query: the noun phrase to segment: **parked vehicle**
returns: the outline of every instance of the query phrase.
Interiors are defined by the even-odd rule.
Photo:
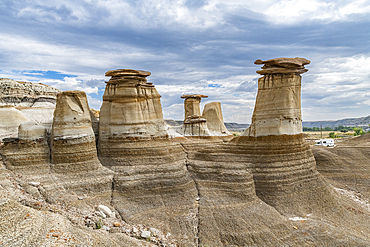
[[[316,140],[315,143],[315,145],[320,145],[328,147],[333,147],[335,146],[334,141],[334,139],[319,139],[321,140]]]

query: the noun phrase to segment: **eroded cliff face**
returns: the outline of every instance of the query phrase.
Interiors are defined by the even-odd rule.
[[[161,242],[169,246],[175,246],[161,230],[154,229],[149,231],[149,227],[134,225],[130,225],[122,220],[112,203],[113,178],[114,172],[102,166],[97,157],[94,135],[91,125],[90,114],[85,93],[77,91],[69,91],[58,94],[51,138],[50,142],[46,131],[42,131],[42,126],[38,126],[31,122],[27,122],[21,125],[18,138],[6,138],[0,144],[0,221],[3,226],[0,230],[0,244],[8,246],[47,246],[62,245],[85,246],[157,246]],[[157,236],[149,240],[153,233]]]
[[[0,105],[12,105],[21,112],[30,120],[37,123],[51,123],[53,118],[53,113],[55,108],[56,100],[56,95],[62,91],[53,87],[46,85],[27,82],[21,82],[3,78],[0,78]]]

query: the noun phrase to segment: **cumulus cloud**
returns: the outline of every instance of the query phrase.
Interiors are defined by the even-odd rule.
[[[41,82],[67,90],[77,89],[86,91],[94,108],[100,108],[105,82],[110,79],[104,76],[106,71],[121,68],[145,69],[153,74],[147,79],[155,84],[162,97],[164,116],[168,118],[182,119],[183,100],[179,97],[185,93],[202,93],[210,96],[201,102],[221,101],[226,121],[250,122],[257,90],[258,67],[252,63],[257,59],[268,59],[276,57],[305,57],[313,62],[307,66],[309,72],[303,75],[302,92],[303,120],[362,116],[367,115],[365,109],[369,104],[367,93],[370,48],[367,44],[370,27],[368,17],[370,2],[363,0],[339,1],[307,0],[271,0],[257,1],[231,0],[226,2],[221,0],[153,0],[123,1],[109,0],[83,1],[61,0],[55,1],[35,0],[29,1],[0,1],[0,76],[20,80]],[[59,74],[57,78],[51,76],[50,71]]]

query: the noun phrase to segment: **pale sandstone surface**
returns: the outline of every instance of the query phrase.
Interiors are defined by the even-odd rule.
[[[122,69],[108,72],[105,75],[113,77],[107,83],[103,99],[103,103],[100,110],[99,133],[99,143],[103,141],[104,145],[110,142],[104,142],[110,138],[151,137],[166,137],[167,134],[163,119],[163,115],[160,100],[160,96],[152,83],[148,82],[146,78],[151,73],[147,72]]]
[[[207,126],[212,135],[217,136],[225,136],[232,135],[227,129],[224,124],[224,122],[221,107],[221,103],[219,102],[212,102],[205,105],[203,110],[202,117],[206,119],[207,123]]]
[[[283,134],[294,135],[302,132],[301,105],[301,77],[298,71],[291,71],[290,66],[302,68],[304,64],[308,64],[310,61],[303,59],[303,61],[296,63],[302,59],[298,58],[283,58],[282,63],[279,59],[275,59],[264,61],[256,60],[257,64],[265,64],[259,72],[264,71],[263,76],[258,81],[258,90],[255,107],[252,118],[252,125],[241,135],[255,137],[259,136],[278,135],[285,135]],[[278,68],[284,70],[277,73],[266,69]],[[287,66],[290,70],[285,70]]]
[[[22,123],[29,121],[29,119],[20,111],[14,108],[14,106],[6,105],[4,106],[0,106],[0,139],[1,139],[5,137],[16,136],[17,134],[19,125]]]
[[[35,140],[39,138],[47,138],[47,130],[44,126],[40,125],[38,125],[34,122],[30,121],[26,122],[25,122],[19,125],[18,132],[18,137],[19,139],[30,140]]]

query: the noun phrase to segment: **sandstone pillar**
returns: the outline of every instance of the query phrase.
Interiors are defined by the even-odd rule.
[[[185,94],[180,97],[185,99],[184,103],[185,115],[185,119],[182,127],[179,131],[185,136],[208,136],[212,135],[209,132],[208,127],[207,129],[206,119],[201,116],[200,110],[200,106],[201,98],[205,98],[209,96],[197,94],[187,95]]]
[[[212,102],[207,104],[205,104],[203,112],[202,117],[206,119],[208,128],[213,135],[219,136],[232,135],[227,129],[224,124],[224,122],[221,107],[221,103],[219,102]]]
[[[193,116],[201,116],[200,110],[200,106],[201,98],[206,98],[209,96],[197,94],[187,95],[185,94],[180,97],[185,99],[184,103],[185,115],[185,121],[188,117]]]
[[[55,181],[64,188],[74,192],[78,195],[86,195],[87,198],[83,200],[83,204],[90,200],[90,203],[96,203],[97,199],[100,203],[110,203],[111,196],[113,172],[102,166],[98,159],[95,139],[90,116],[90,111],[85,93],[81,91],[65,91],[57,95],[57,101],[52,128],[51,141],[51,170]]]
[[[148,82],[146,78],[151,73],[145,71],[126,69],[107,71],[106,76],[113,76],[107,83],[105,92],[103,96],[103,102],[100,113],[99,132],[99,144],[109,142],[109,138],[165,138],[167,134],[164,123],[162,110],[160,100],[160,96],[152,83]],[[99,152],[104,152],[101,148]]]
[[[65,91],[57,95],[57,104],[54,113],[54,118],[52,128],[52,148],[51,163],[55,164],[54,168],[59,171],[58,166],[64,164],[68,166],[75,164],[69,168],[74,169],[77,169],[76,162],[82,165],[83,161],[89,161],[93,160],[97,163],[97,153],[95,143],[95,136],[91,126],[90,112],[87,101],[86,94],[81,91]]]
[[[273,135],[284,135],[282,134],[293,135],[298,134],[302,132],[301,105],[301,78],[300,74],[306,72],[304,65],[309,64],[311,61],[301,58],[281,58],[264,61],[258,60],[254,64],[264,64],[261,70],[256,72],[264,76],[258,79],[258,90],[254,112],[252,118],[252,124],[243,134],[243,136],[251,136],[255,137]]]
[[[126,222],[137,224],[144,224],[168,232],[181,239],[185,246],[195,246],[197,221],[194,217],[197,210],[195,203],[198,196],[194,182],[186,168],[186,154],[180,144],[170,141],[165,127],[160,100],[160,96],[152,83],[147,82],[146,76],[150,76],[150,72],[128,69],[119,69],[121,70],[108,71],[105,76],[113,76],[107,83],[100,114],[99,127],[99,158],[103,165],[116,172],[112,197],[112,203]]]
[[[265,61],[257,60],[254,64],[264,64],[261,70],[256,72],[264,76],[259,81],[257,98],[251,125],[242,135],[233,139],[230,144],[233,150],[242,149],[244,153],[240,158],[244,160],[251,159],[254,182],[257,196],[283,214],[290,215],[306,215],[311,213],[320,214],[328,208],[332,208],[333,212],[338,210],[332,190],[323,179],[316,169],[315,160],[309,145],[304,140],[301,128],[301,108],[300,100],[301,78],[300,74],[308,71],[303,67],[311,61],[301,58],[278,58]]]

